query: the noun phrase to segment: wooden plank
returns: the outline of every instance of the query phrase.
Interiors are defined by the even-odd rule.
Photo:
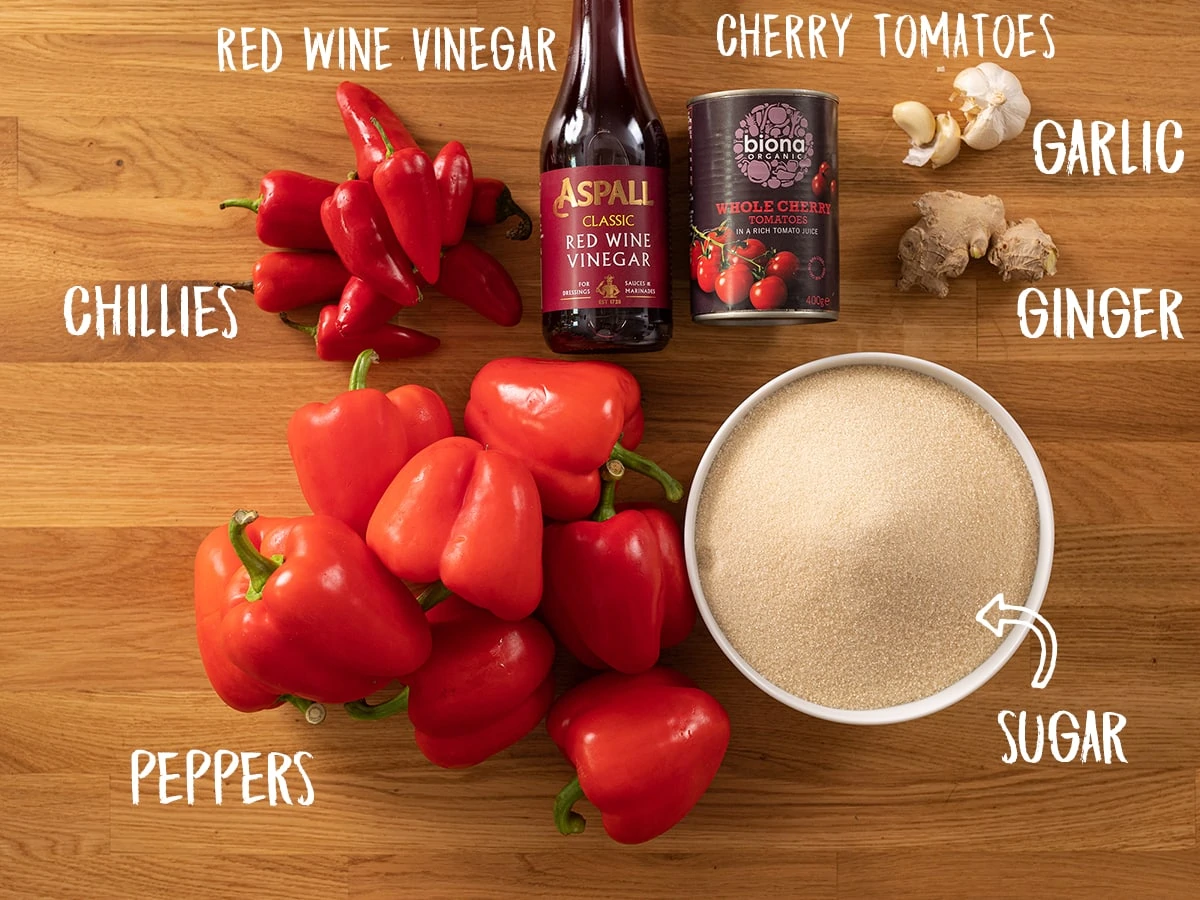
[[[785,895],[806,900],[830,900],[836,896],[835,859],[832,853],[791,852],[782,856],[765,847],[730,856],[699,852],[659,853],[636,851],[615,856],[608,847],[576,848],[565,838],[552,849],[532,852],[495,852],[482,848],[461,852],[434,851],[417,859],[406,853],[371,858],[353,862],[349,883],[351,894],[364,900],[385,900],[396,896],[397,885],[416,881],[428,886],[424,895],[431,900],[485,900],[501,895],[541,898],[604,898],[608,900],[640,900],[644,898],[676,896],[680,885],[701,882],[717,896]]]
[[[838,855],[838,896],[849,898],[901,900],[952,900],[966,896],[986,896],[995,900],[1018,900],[1032,896],[1077,897],[1098,896],[1150,898],[1168,900],[1191,895],[1200,879],[1200,854],[1190,850],[1161,853],[1025,853],[1017,859],[995,851],[892,853],[844,853]]]
[[[110,846],[109,817],[104,805],[110,791],[108,775],[63,774],[59,775],[0,774],[0,822],[5,823],[0,833],[0,860],[11,858],[41,857],[89,859],[108,850]]]
[[[347,897],[347,859],[326,854],[299,854],[294,857],[262,856],[228,856],[198,847],[190,851],[149,856],[144,854],[102,854],[84,858],[32,856],[5,857],[5,888],[15,896],[43,896],[51,882],[56,900],[123,900],[130,897],[158,897],[179,894],[199,900],[225,900],[237,896],[252,896],[266,900],[291,900],[298,897]]]

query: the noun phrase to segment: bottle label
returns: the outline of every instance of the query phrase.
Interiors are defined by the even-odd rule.
[[[542,312],[616,307],[637,308],[669,308],[670,290],[666,172],[661,168],[611,165],[564,168],[545,172],[541,177]]]

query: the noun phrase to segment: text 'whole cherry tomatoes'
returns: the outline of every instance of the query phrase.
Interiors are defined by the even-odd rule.
[[[787,286],[781,278],[773,275],[768,275],[761,280],[753,284],[749,292],[749,298],[752,306],[759,310],[772,310],[781,308],[787,300],[788,292]]]
[[[751,269],[745,262],[739,260],[733,263],[718,276],[716,282],[716,292],[719,299],[728,306],[733,306],[743,302],[748,299],[754,279]]]

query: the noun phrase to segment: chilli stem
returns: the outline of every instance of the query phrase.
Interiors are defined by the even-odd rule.
[[[599,503],[591,518],[596,522],[601,523],[607,521],[616,515],[615,506],[615,498],[617,482],[624,476],[625,468],[621,462],[615,459],[610,459],[600,470],[602,485]]]
[[[447,587],[440,581],[431,584],[423,591],[417,599],[423,611],[427,612],[451,596],[454,592]]]
[[[258,213],[263,198],[261,195],[256,198],[238,198],[226,200],[221,203],[219,207],[222,210],[233,207],[244,208],[249,209],[256,213]]]
[[[252,602],[259,600],[266,582],[273,573],[280,567],[281,561],[264,556],[252,543],[246,534],[246,527],[258,518],[257,512],[243,509],[235,512],[231,518],[228,531],[230,543],[250,576],[250,586],[246,594],[246,600]]]
[[[407,710],[410,690],[406,685],[395,697],[374,705],[370,704],[364,699],[344,704],[345,711],[352,718],[361,721],[373,721],[383,719]]]
[[[683,497],[683,489],[681,484],[653,461],[625,448],[618,442],[613,448],[610,458],[621,462],[625,468],[638,472],[654,479],[662,485],[667,499],[671,502],[677,502]]]
[[[554,808],[554,816],[556,825],[561,834],[570,835],[582,833],[586,826],[586,820],[584,816],[574,811],[572,807],[585,796],[577,776],[563,788],[556,797]]]
[[[365,349],[358,356],[352,368],[349,383],[349,391],[361,390],[366,387],[367,374],[371,365],[378,363],[381,359],[374,349]]]
[[[370,122],[378,132],[382,140],[387,152],[386,154],[387,158],[391,158],[395,154],[395,149],[392,143],[388,137],[382,125],[376,117],[371,117]]]
[[[326,714],[326,707],[319,702],[288,694],[283,694],[280,699],[294,706],[302,712],[306,721],[310,724],[317,725],[324,721]]]

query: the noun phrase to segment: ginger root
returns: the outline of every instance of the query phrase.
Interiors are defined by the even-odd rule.
[[[997,267],[1003,280],[1039,281],[1044,275],[1055,275],[1058,253],[1057,248],[1049,235],[1043,231],[1035,220],[1029,218],[1009,224],[1005,231],[995,238],[988,256],[988,262]]]
[[[1046,274],[1054,274],[1058,253],[1052,239],[1031,219],[1008,223],[1003,203],[996,195],[974,196],[955,191],[926,192],[914,203],[923,218],[902,236],[899,248],[901,272],[897,285],[902,291],[915,287],[943,298],[949,294],[949,280],[961,276],[970,260],[984,258],[998,268],[1003,279],[1038,280]]]

